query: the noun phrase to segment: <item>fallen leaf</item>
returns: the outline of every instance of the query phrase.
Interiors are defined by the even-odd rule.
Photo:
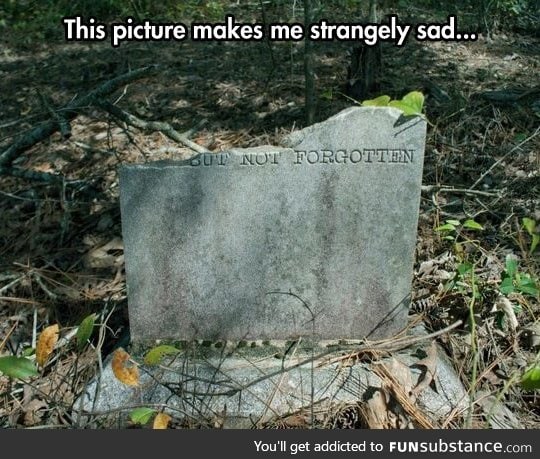
[[[143,425],[147,423],[156,411],[154,409],[146,407],[141,407],[133,410],[130,414],[130,418],[133,423]]]
[[[90,268],[102,268],[117,267],[123,264],[124,260],[123,249],[123,243],[121,239],[116,237],[106,244],[93,249],[82,258],[86,266]]]
[[[169,423],[171,419],[171,418],[168,414],[164,413],[158,413],[155,418],[153,424],[153,428],[154,430],[158,430],[167,429]]]
[[[373,392],[370,397],[365,403],[361,405],[361,410],[365,421],[369,429],[389,429],[391,426],[388,416],[389,410],[387,404],[386,395],[381,388]]]
[[[2,373],[9,377],[13,378],[24,379],[29,377],[38,375],[38,372],[33,362],[28,359],[23,357],[9,356],[0,357],[0,373]]]
[[[126,351],[120,348],[114,352],[113,357],[111,364],[112,369],[115,376],[119,381],[127,385],[132,386],[137,386],[139,382],[139,372],[137,366],[133,365],[127,365],[130,358],[130,355]]]
[[[59,328],[58,324],[55,324],[45,328],[40,335],[36,348],[36,361],[40,366],[44,366],[52,352],[58,340]]]
[[[24,409],[24,425],[28,427],[37,425],[41,423],[44,414],[43,409],[48,407],[48,405],[45,401],[38,399],[32,399],[29,403],[25,404]]]
[[[496,309],[503,312],[507,318],[509,327],[513,332],[519,327],[519,323],[515,314],[514,309],[511,302],[505,296],[500,296],[495,305]]]
[[[411,391],[411,395],[414,399],[425,389],[431,385],[435,378],[437,373],[437,365],[438,361],[437,346],[436,342],[433,340],[428,351],[427,352],[427,356],[423,359],[418,361],[414,366],[421,366],[425,367],[425,372],[421,375],[417,384]]]
[[[77,340],[77,345],[80,350],[85,346],[93,331],[95,323],[96,314],[91,314],[82,321],[77,330],[76,336]]]
[[[181,351],[172,346],[168,345],[161,345],[151,349],[144,357],[144,363],[147,365],[158,365],[165,356],[177,354]]]

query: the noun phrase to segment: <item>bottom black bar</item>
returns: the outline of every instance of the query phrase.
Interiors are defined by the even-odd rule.
[[[537,457],[540,450],[540,435],[534,430],[353,430],[174,430],[163,431],[143,430],[46,430],[2,430],[0,434],[2,453],[12,452],[18,455],[12,457],[47,457],[49,453],[56,458],[94,458],[105,453],[107,457],[140,458],[154,458],[166,453],[168,457],[203,457],[265,458],[352,457],[378,458],[389,457],[431,457],[442,454],[446,457],[459,457],[485,455],[492,457]]]

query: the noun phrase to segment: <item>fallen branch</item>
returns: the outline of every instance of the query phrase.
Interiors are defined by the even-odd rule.
[[[81,97],[76,98],[66,106],[59,110],[61,118],[68,122],[76,117],[80,109],[90,106],[94,101],[99,100],[112,93],[122,86],[148,75],[157,68],[154,66],[150,66],[131,71],[106,82],[86,95]],[[13,171],[8,167],[19,154],[43,140],[49,137],[60,129],[60,123],[55,119],[43,123],[42,125],[31,130],[20,138],[0,154],[0,173],[4,173],[13,172],[9,175],[14,175]],[[14,173],[21,174],[16,169]]]
[[[210,151],[190,140],[185,136],[176,131],[171,125],[165,122],[153,121],[146,121],[139,118],[106,101],[96,100],[96,105],[108,112],[108,113],[129,125],[146,131],[159,131],[171,139],[181,144],[198,153],[208,153]]]
[[[473,189],[479,184],[480,184],[485,177],[496,167],[515,151],[523,145],[536,137],[540,132],[540,127],[535,130],[535,131],[532,135],[528,137],[517,145],[515,146],[509,151],[500,158],[483,173],[469,189],[470,192]]]
[[[31,170],[14,167],[0,167],[0,175],[5,175],[35,181],[47,183],[61,183],[64,179],[62,175]]]
[[[358,346],[350,353],[346,356],[340,358],[345,360],[362,353],[373,351],[382,351],[393,352],[404,349],[420,342],[431,339],[449,332],[463,324],[462,319],[457,321],[441,330],[420,336],[406,336],[398,339],[392,338],[378,342],[371,343]],[[264,375],[251,381],[232,389],[214,393],[213,395],[226,396],[232,396],[257,384],[268,379],[297,368],[316,361],[336,352],[343,351],[343,349],[338,349],[332,348],[292,365],[280,369]]]
[[[67,139],[71,137],[71,126],[69,120],[66,118],[65,114],[60,111],[55,109],[52,105],[51,101],[42,94],[40,93],[41,102],[51,116],[52,119],[55,120],[57,124],[63,139]]]
[[[456,188],[440,185],[423,185],[420,190],[424,193],[433,193],[431,192],[444,193],[462,194],[471,195],[477,195],[491,197],[496,197],[500,196],[500,193],[475,190],[468,189]]]

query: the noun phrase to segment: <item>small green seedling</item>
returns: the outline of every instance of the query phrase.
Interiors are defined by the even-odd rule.
[[[447,282],[445,286],[447,291],[453,290],[467,296],[471,293],[475,299],[479,299],[481,295],[476,282],[474,280],[474,265],[468,262],[464,262],[457,265],[454,277]]]
[[[532,255],[535,250],[540,242],[540,228],[538,228],[535,220],[528,218],[522,218],[522,225],[524,229],[525,229],[531,238],[531,241],[529,249],[529,255]]]
[[[38,375],[38,371],[33,361],[25,357],[7,356],[3,357],[0,357],[0,374],[4,374],[10,378],[19,379],[25,379],[34,376]]]
[[[540,389],[540,364],[535,364],[524,373],[521,380],[521,386],[526,390],[536,390]]]
[[[134,424],[143,425],[147,424],[156,412],[154,409],[146,407],[140,407],[135,409],[130,412],[130,419]]]
[[[380,96],[374,99],[366,100],[362,102],[361,106],[370,106],[383,107],[388,106],[396,108],[402,111],[407,116],[413,116],[418,115],[422,116],[422,112],[424,104],[424,94],[418,91],[413,91],[406,94],[401,100],[391,100],[390,96],[384,95]]]
[[[513,255],[507,255],[505,263],[505,269],[502,276],[502,280],[499,288],[500,292],[506,295],[517,292],[535,297],[539,295],[540,291],[536,281],[529,274],[520,272],[518,269],[518,261]]]
[[[460,232],[460,228],[463,228],[475,231],[479,231],[483,230],[483,226],[472,219],[468,219],[462,223],[458,220],[450,219],[451,220],[446,220],[444,224],[436,228],[435,227],[435,231],[441,232],[443,239],[455,241]]]

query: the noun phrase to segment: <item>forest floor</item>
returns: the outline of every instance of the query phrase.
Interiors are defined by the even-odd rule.
[[[466,43],[409,43],[404,47],[383,46],[384,69],[380,93],[398,98],[415,89],[426,93],[426,114],[429,121],[411,314],[422,318],[429,330],[439,330],[461,317],[465,325],[439,338],[474,402],[469,424],[457,414],[451,426],[493,427],[483,408],[483,400],[490,399],[492,413],[499,412],[498,422],[511,427],[540,427],[540,395],[519,385],[522,375],[538,358],[540,343],[540,247],[531,253],[533,237],[530,220],[540,224],[540,94],[538,84],[540,69],[540,41],[529,36],[503,34]],[[20,355],[35,346],[36,336],[49,324],[59,323],[64,337],[85,317],[95,312],[102,321],[108,318],[99,347],[103,358],[127,336],[127,305],[118,192],[117,166],[127,163],[185,158],[194,152],[157,132],[145,132],[124,126],[99,109],[88,107],[72,122],[72,137],[63,140],[59,132],[21,154],[14,162],[15,167],[55,174],[83,183],[78,188],[6,176],[0,177],[0,356]],[[42,95],[59,107],[124,72],[151,64],[160,64],[159,72],[121,88],[110,100],[141,119],[167,121],[179,132],[190,131],[192,141],[212,151],[277,143],[286,133],[304,126],[302,43],[235,43],[127,44],[115,50],[104,44],[50,44],[18,46],[6,39],[0,42],[0,152],[10,145],[15,137],[50,119]],[[71,426],[71,405],[86,383],[99,370],[95,346],[79,350],[69,338],[30,386],[0,374],[0,426]],[[343,95],[347,72],[347,44],[319,43],[315,46],[318,98],[317,120],[322,120],[355,103]]]

